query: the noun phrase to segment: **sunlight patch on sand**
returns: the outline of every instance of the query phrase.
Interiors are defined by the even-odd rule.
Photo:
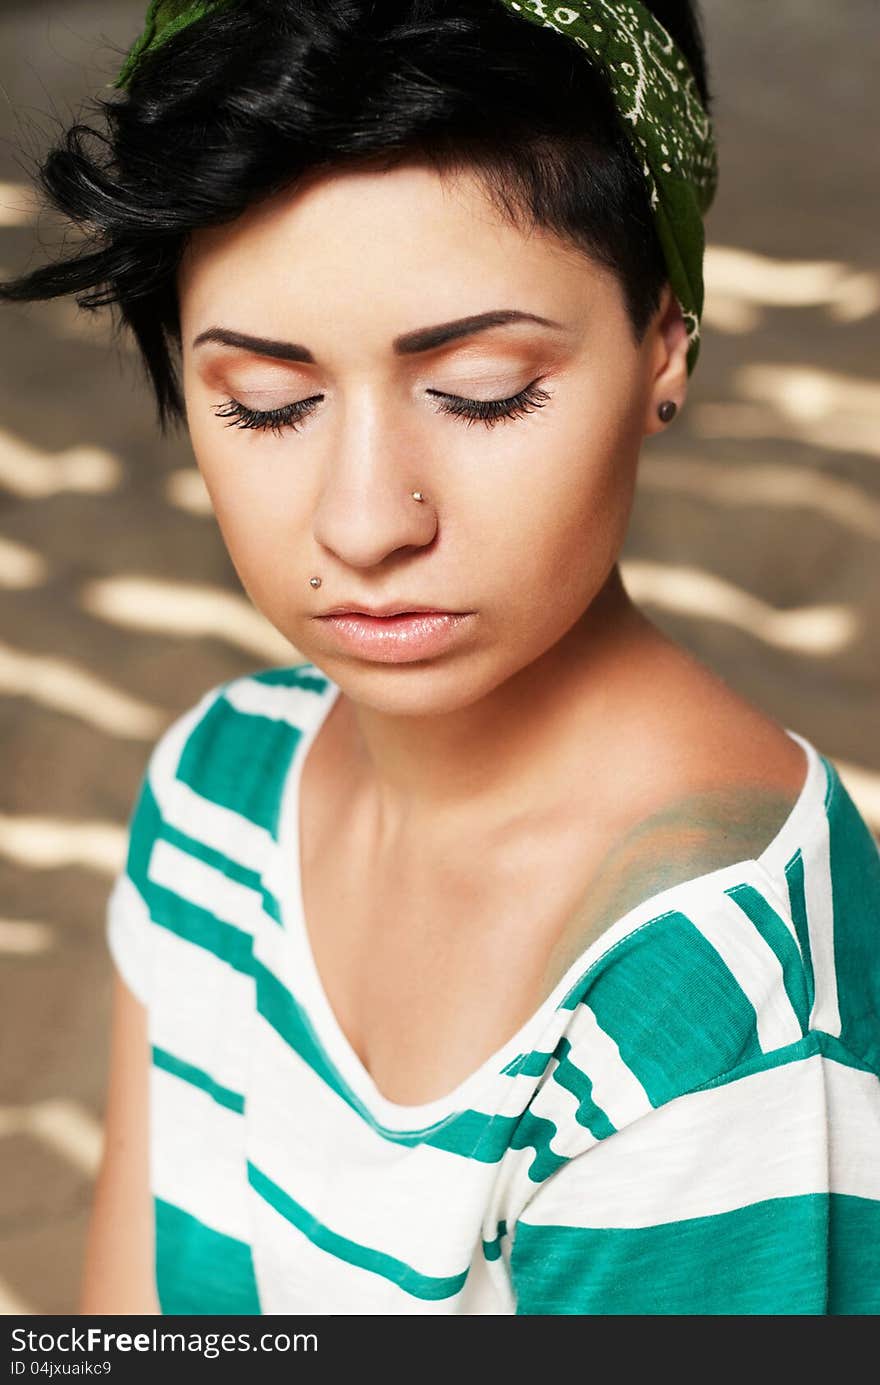
[[[0,1137],[15,1134],[23,1134],[39,1139],[89,1177],[93,1177],[97,1172],[101,1157],[103,1138],[102,1126],[81,1103],[65,1098],[39,1100],[29,1105],[13,1106],[0,1106]]]
[[[49,952],[54,945],[55,931],[51,925],[36,920],[0,918],[0,955],[14,956],[27,956]]]
[[[155,707],[114,687],[98,675],[62,657],[27,653],[6,645],[0,645],[0,694],[24,697],[37,704],[75,717],[101,731],[115,736],[146,740],[153,740],[167,723],[168,715]]]
[[[0,430],[0,486],[20,497],[32,499],[44,498],[61,492],[106,493],[117,489],[125,473],[120,461],[109,452],[94,446],[76,446],[57,453],[48,452],[37,448],[8,432]]]
[[[682,615],[731,625],[769,645],[812,657],[827,658],[838,654],[854,640],[862,625],[858,613],[847,605],[829,604],[780,610],[729,581],[699,568],[631,558],[620,563],[624,584],[634,600]]]
[[[709,244],[704,259],[705,300],[702,317],[705,323],[719,332],[734,334],[748,333],[760,327],[767,307],[802,308],[822,308],[831,320],[843,323],[861,320],[880,310],[880,274],[856,269],[844,262],[781,259],[730,246]]]
[[[0,814],[0,856],[30,869],[51,870],[72,866],[80,866],[113,878],[125,864],[128,840],[128,824],[119,824],[106,821],[17,814]]]
[[[36,1307],[17,1294],[8,1282],[0,1277],[0,1315],[7,1316],[15,1316],[38,1315],[39,1311]]]
[[[11,228],[32,224],[38,214],[40,203],[36,187],[28,183],[0,180],[0,228]]]
[[[880,458],[880,383],[871,378],[855,377],[803,365],[784,365],[768,362],[747,365],[735,372],[733,383],[736,400],[695,405],[687,417],[695,433],[700,437],[738,439],[765,438],[791,439],[831,451],[857,452]]]
[[[211,501],[200,472],[194,466],[174,470],[164,481],[164,499],[168,504],[192,514],[200,516],[212,516],[213,512]]]
[[[17,589],[33,587],[41,584],[47,580],[49,573],[49,565],[42,555],[24,545],[5,537],[0,537],[0,588]]]
[[[641,464],[638,483],[640,488],[691,496],[730,508],[747,507],[812,510],[824,520],[828,519],[869,539],[880,539],[880,502],[857,484],[809,467],[777,463],[744,463],[707,461],[664,454],[654,456],[647,452]]]
[[[182,637],[213,638],[271,662],[290,663],[293,647],[246,598],[213,585],[188,583],[151,577],[122,575],[86,583],[80,590],[80,605],[92,616],[124,627]]]

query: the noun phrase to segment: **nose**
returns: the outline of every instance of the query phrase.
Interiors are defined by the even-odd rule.
[[[424,449],[409,429],[382,424],[370,404],[351,408],[332,440],[313,517],[313,536],[320,546],[351,568],[368,568],[379,564],[399,550],[427,547],[435,537],[438,513],[432,501],[431,488],[425,481],[426,466],[414,467],[412,458],[424,456]],[[424,497],[421,501],[414,498],[413,492]]]

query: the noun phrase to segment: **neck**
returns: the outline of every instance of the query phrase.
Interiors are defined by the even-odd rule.
[[[571,754],[574,743],[585,765],[606,755],[608,721],[622,714],[622,698],[633,696],[633,662],[646,657],[663,636],[629,600],[616,565],[600,592],[576,624],[544,654],[476,700],[451,712],[402,715],[348,702],[348,746],[359,768],[355,782],[378,806],[379,816],[390,837],[403,830],[437,830],[448,824],[459,835],[472,823],[484,832],[487,824],[503,825],[559,800],[573,780]]]

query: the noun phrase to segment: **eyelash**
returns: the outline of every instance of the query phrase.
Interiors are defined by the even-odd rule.
[[[498,422],[517,418],[544,406],[551,397],[550,392],[538,387],[541,376],[514,396],[500,400],[472,400],[428,390],[443,401],[437,411],[466,421],[467,426],[474,422],[483,421],[489,428]],[[297,432],[301,420],[312,412],[310,406],[320,395],[267,411],[252,410],[233,398],[215,407],[216,417],[228,419],[228,426],[272,432],[279,436],[286,427]]]

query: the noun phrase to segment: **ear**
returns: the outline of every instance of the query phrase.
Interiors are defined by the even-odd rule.
[[[658,407],[664,400],[672,400],[681,412],[687,394],[688,380],[687,363],[688,339],[686,327],[679,303],[667,281],[662,291],[660,304],[646,335],[644,346],[646,353],[646,409],[643,432],[646,436],[663,431],[668,427],[658,416]]]

